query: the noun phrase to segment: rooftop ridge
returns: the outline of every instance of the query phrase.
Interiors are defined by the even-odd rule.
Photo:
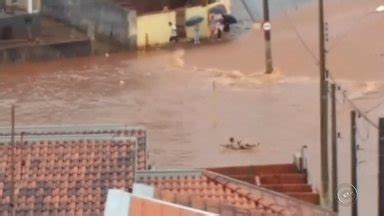
[[[145,164],[146,169],[149,165],[148,160],[149,155],[147,150],[148,146],[147,142],[148,136],[146,128],[140,126],[136,127],[132,127],[125,124],[90,124],[86,125],[74,124],[72,125],[68,124],[66,125],[43,125],[17,126],[14,133],[15,139],[21,140],[42,141],[47,140],[51,141],[68,140],[70,141],[75,140],[79,141],[80,140],[94,139],[100,141],[124,140],[124,137],[135,137],[140,154],[144,154],[147,159],[141,162]],[[0,127],[0,142],[11,141],[11,127]]]
[[[73,125],[70,124],[66,125],[41,125],[19,126],[15,126],[15,133],[18,134],[23,132],[28,133],[42,134],[43,135],[49,133],[49,134],[56,133],[83,133],[87,132],[102,133],[115,133],[119,131],[141,131],[146,134],[146,128],[140,126],[134,127],[123,124],[105,124],[101,125],[99,124],[79,125],[73,124]],[[0,127],[0,136],[9,136],[11,133],[11,127]]]
[[[143,170],[138,170],[136,174],[136,177],[138,178],[143,177],[143,178],[156,176],[157,177],[175,177],[175,175],[182,176],[202,176],[203,174],[203,170],[195,169],[190,170],[186,169],[185,170],[181,169],[170,169],[168,170],[149,170],[151,171]],[[139,179],[135,179],[138,180],[140,180]]]
[[[56,142],[61,141],[63,142],[68,141],[68,142],[73,141],[89,141],[87,140],[94,141],[110,141],[114,142],[125,141],[131,141],[137,143],[138,141],[137,137],[129,136],[120,137],[116,137],[112,135],[98,134],[87,134],[83,135],[77,134],[66,134],[64,135],[58,135],[46,137],[47,136],[37,136],[33,135],[31,136],[27,135],[23,135],[23,136],[20,140],[16,138],[15,142],[23,142],[27,141],[27,142],[54,141]],[[10,140],[10,136],[2,137],[0,135],[0,143],[4,144],[5,143],[9,143],[11,139]],[[15,137],[19,139],[19,136]]]

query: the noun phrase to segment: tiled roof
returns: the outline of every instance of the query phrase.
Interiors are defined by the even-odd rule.
[[[17,215],[86,215],[93,216],[102,215],[105,203],[107,190],[111,188],[120,188],[128,191],[133,183],[134,178],[136,143],[137,138],[127,138],[117,141],[104,136],[82,135],[82,140],[75,136],[54,136],[50,139],[46,136],[40,141],[35,137],[21,143],[17,141],[12,149],[9,142],[0,142],[0,215],[10,215],[12,200],[14,200],[14,206]],[[14,162],[12,167],[12,155],[14,155]],[[14,148],[14,154],[11,153]]]
[[[182,205],[178,205],[173,203],[164,201],[147,196],[136,195],[135,192],[131,193],[120,190],[112,189],[108,191],[106,207],[104,212],[104,216],[220,216],[217,214],[208,212],[192,208],[187,207]]]
[[[297,216],[304,215],[333,215],[332,213],[315,205],[292,198],[283,194],[278,193],[241,181],[216,173],[209,171],[195,170],[197,171],[141,171],[136,174],[136,182],[155,186],[157,193],[156,197],[163,200],[223,215],[240,215],[244,216],[259,215],[293,215]]]
[[[145,159],[137,162],[139,163],[138,169],[145,169],[148,167],[147,134],[146,129],[139,127],[129,127],[125,125],[62,125],[60,126],[38,126],[16,127],[15,130],[15,137],[21,141],[36,140],[42,140],[56,138],[54,139],[68,138],[62,135],[77,135],[80,137],[88,135],[111,136],[115,138],[124,137],[133,137],[137,138],[138,150],[138,155]],[[9,127],[2,127],[0,130],[0,140],[10,140],[11,135],[11,131]]]
[[[298,168],[293,164],[274,164],[272,165],[259,165],[228,167],[210,168],[209,170],[243,181],[285,194],[314,204],[319,205],[320,203],[320,198],[318,192],[312,190],[312,186],[308,184],[306,174],[299,172]]]

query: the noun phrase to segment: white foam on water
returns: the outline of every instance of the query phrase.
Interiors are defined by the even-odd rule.
[[[298,77],[296,76],[294,77],[286,77],[283,79],[279,81],[279,83],[284,84],[293,84],[297,83],[304,84],[311,84],[317,82],[319,82],[311,77],[302,76]]]
[[[176,50],[171,53],[169,65],[168,66],[179,68],[183,68],[185,65],[185,60],[184,58],[185,54],[185,50],[183,49],[179,49],[177,50]]]
[[[84,81],[89,80],[89,76],[87,76],[76,74],[68,74],[67,77],[68,75],[68,79],[72,79],[76,81]]]
[[[0,107],[11,107],[11,105],[16,103],[18,101],[15,99],[4,99],[0,100]]]
[[[266,74],[263,72],[248,73],[244,73],[238,70],[227,71],[213,68],[203,70],[207,73],[212,74],[212,78],[215,82],[224,86],[234,87],[239,88],[256,88],[262,85],[281,84],[292,84],[290,83],[311,84],[317,81],[312,78],[308,77],[293,77],[285,76],[281,71],[277,69],[271,74]]]
[[[368,96],[376,96],[377,94],[381,94],[384,89],[384,84],[383,82],[373,81],[368,81],[359,84],[355,87],[356,89],[350,95],[349,93],[349,98],[353,100],[364,99],[368,99]]]

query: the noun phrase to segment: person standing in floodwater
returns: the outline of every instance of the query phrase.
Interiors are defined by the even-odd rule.
[[[216,30],[216,26],[215,15],[214,14],[210,14],[209,17],[209,21],[210,37],[212,39],[214,39],[216,34],[217,28]]]
[[[169,22],[169,26],[171,27],[171,34],[169,40],[170,43],[173,43],[178,42],[178,36],[177,29],[176,25],[172,24],[172,22]]]
[[[223,22],[223,18],[221,14],[216,14],[215,17],[215,26],[216,24],[215,28],[216,28],[217,39],[220,40],[222,39],[223,27],[224,29]]]
[[[198,24],[194,26],[194,44],[200,44],[200,28],[199,24]]]

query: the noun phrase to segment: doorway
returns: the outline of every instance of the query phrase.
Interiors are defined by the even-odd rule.
[[[178,36],[181,38],[186,38],[187,34],[186,33],[185,20],[186,22],[186,12],[185,8],[178,8],[180,9],[176,9],[176,24],[178,32]]]

